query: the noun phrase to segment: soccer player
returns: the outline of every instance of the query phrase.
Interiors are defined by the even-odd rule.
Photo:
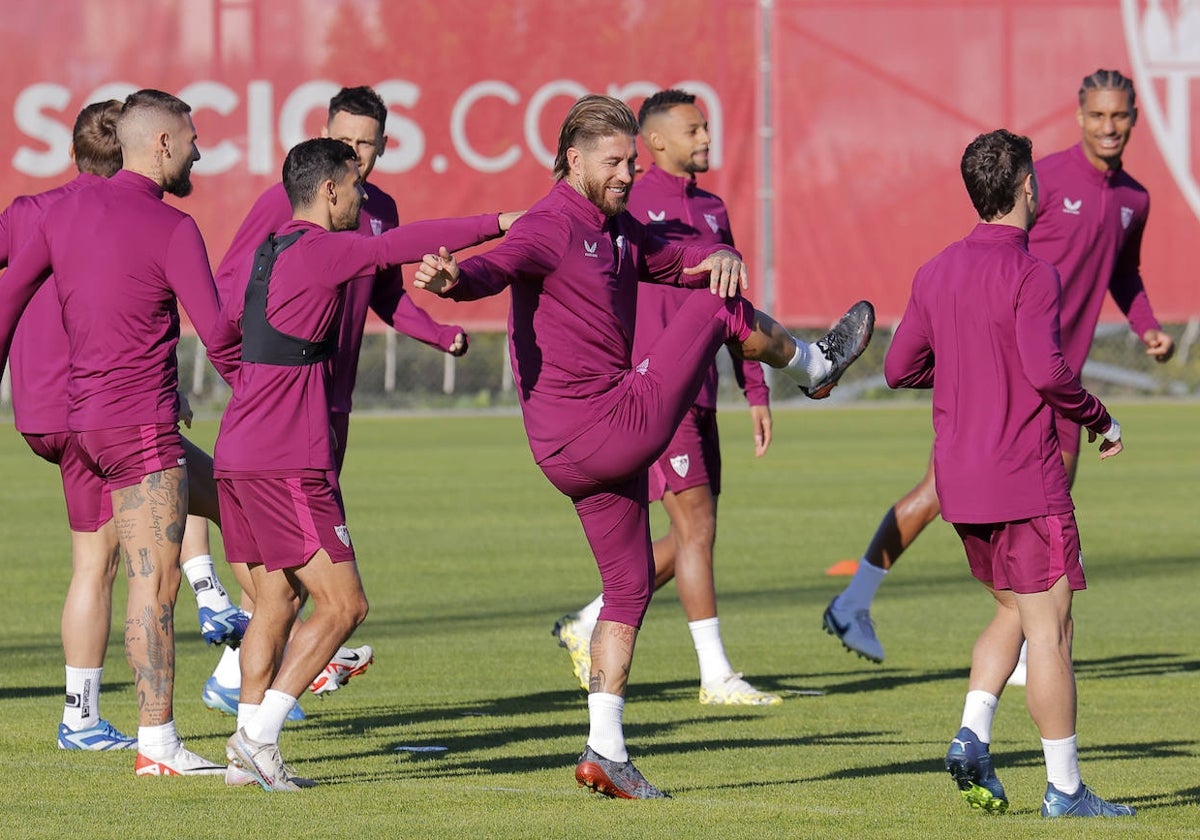
[[[1008,799],[994,771],[988,747],[998,699],[1016,663],[1023,637],[1029,641],[1027,705],[1042,738],[1048,783],[1041,809],[1042,816],[1131,816],[1135,810],[1100,799],[1080,780],[1076,734],[1076,691],[1071,658],[1073,591],[1086,588],[1067,472],[1059,450],[1056,425],[1059,416],[1088,429],[1089,442],[1102,435],[1101,460],[1122,452],[1121,428],[1098,399],[1085,390],[1064,357],[1059,342],[1060,283],[1053,266],[1028,251],[1028,232],[1040,204],[1029,139],[1001,129],[975,138],[962,155],[961,173],[980,222],[966,238],[949,246],[917,271],[907,307],[885,359],[885,377],[890,387],[933,388],[935,485],[943,516],[961,537],[972,573],[997,602],[994,616],[975,643],[962,724],[946,755],[946,766],[970,806],[996,812],[1007,809]]]
[[[346,286],[345,301],[334,367],[330,422],[335,434],[335,470],[340,473],[347,447],[350,414],[360,352],[369,308],[394,329],[454,356],[462,356],[468,349],[468,336],[461,326],[438,324],[406,294],[399,267],[391,266],[360,276]],[[367,86],[342,88],[329,102],[328,117],[321,134],[353,147],[366,194],[357,231],[364,236],[378,236],[400,224],[395,200],[368,179],[387,144],[385,129],[387,109],[379,95]],[[270,234],[292,219],[292,209],[282,182],[265,190],[243,221],[214,277],[222,300],[242,299],[256,248]],[[372,646],[366,645],[355,648],[341,647],[310,688],[318,696],[337,690],[352,677],[362,673],[373,660]],[[228,648],[205,687],[203,698],[208,707],[235,713],[240,679],[237,651]],[[500,214],[500,232],[506,229],[516,214]],[[252,597],[242,602],[243,606],[252,611]]]
[[[591,641],[588,708],[591,727],[587,745],[576,766],[576,781],[599,793],[624,798],[664,797],[629,761],[622,725],[624,694],[638,631],[652,593],[654,569],[648,518],[648,467],[658,458],[695,399],[719,346],[730,341],[743,356],[783,368],[811,398],[824,398],[867,344],[873,325],[873,308],[860,302],[817,345],[800,342],[738,294],[746,282],[746,269],[737,253],[725,245],[683,245],[658,238],[625,210],[636,159],[637,120],[624,102],[609,96],[587,95],[572,105],[560,130],[552,190],[515,224],[503,244],[459,264],[445,249],[425,256],[413,283],[456,300],[478,299],[511,288],[510,349],[518,396],[533,458],[552,484],[572,500],[601,573],[603,602]],[[632,356],[638,280],[709,288],[691,295],[645,355]]]
[[[61,630],[66,666],[66,699],[56,742],[61,749],[135,749],[138,739],[122,734],[100,715],[100,687],[111,622],[112,588],[119,562],[117,537],[107,490],[102,479],[89,470],[67,431],[68,344],[53,276],[32,298],[17,327],[10,355],[15,426],[34,453],[59,467],[71,533],[72,573],[62,613]],[[42,213],[58,199],[109,177],[121,168],[121,151],[114,127],[123,103],[111,100],[88,105],[78,114],[73,128],[71,154],[79,173],[72,181],[40,194],[17,198],[0,216],[0,268],[38,233]]]
[[[174,607],[180,581],[180,547],[188,502],[186,460],[179,430],[178,374],[175,355],[179,334],[178,300],[185,306],[202,340],[209,344],[219,308],[202,237],[192,218],[161,200],[165,192],[181,197],[191,194],[190,168],[199,157],[190,107],[180,99],[157,90],[141,90],[126,98],[116,125],[124,167],[110,178],[61,198],[47,209],[39,232],[10,265],[0,296],[0,366],[6,359],[17,319],[52,267],[69,343],[70,368],[68,425],[83,462],[110,487],[114,521],[129,584],[124,640],[139,706],[137,775],[197,775],[222,773],[225,769],[185,749],[176,730],[173,713],[174,661]],[[228,372],[229,366],[219,357],[215,363]]]
[[[248,564],[254,587],[255,609],[241,648],[242,679],[237,730],[227,743],[227,785],[258,784],[266,790],[295,790],[315,784],[294,774],[281,760],[278,741],[287,713],[365,617],[367,608],[336,479],[329,411],[345,286],[386,266],[417,260],[438,241],[458,250],[498,235],[496,215],[413,223],[374,237],[335,234],[356,229],[364,193],[353,147],[328,137],[303,142],[290,151],[283,166],[283,181],[294,217],[266,239],[256,252],[245,295],[225,301],[221,333],[208,352],[218,358],[240,349],[240,365],[229,379],[233,394],[222,418],[214,459],[227,555],[230,562]],[[314,608],[310,617],[292,634],[304,592],[311,596]]]
[[[721,460],[716,413],[718,372],[715,362],[708,368],[694,405],[690,407],[662,455],[650,468],[650,501],[661,500],[670,520],[667,534],[654,542],[655,591],[674,578],[699,660],[701,704],[715,705],[773,705],[782,702],[780,696],[757,690],[732,669],[721,640],[713,571],[717,499],[721,486]],[[637,113],[641,137],[654,162],[630,189],[628,212],[664,239],[690,243],[735,245],[725,205],[719,197],[698,187],[695,173],[708,171],[709,138],[705,116],[695,104],[695,95],[668,88],[646,99]],[[643,284],[638,291],[633,357],[645,354],[693,291],[662,284]],[[583,690],[588,689],[590,640],[603,600],[601,595],[580,610],[560,618],[553,632],[569,654]],[[760,364],[734,357],[734,372],[749,402],[756,457],[764,455],[770,445],[772,429],[769,393]]]
[[[1056,265],[1062,285],[1063,354],[1072,372],[1081,372],[1093,339],[1106,289],[1126,316],[1132,330],[1146,346],[1146,354],[1161,363],[1171,359],[1174,343],[1155,318],[1139,272],[1141,242],[1150,203],[1147,191],[1122,168],[1122,157],[1137,118],[1133,82],[1118,71],[1101,69],[1084,78],[1078,93],[1081,142],[1042,159],[1036,165],[1042,195],[1036,220],[1029,234],[1029,252]],[[884,515],[848,587],[831,601],[822,619],[827,632],[837,636],[847,649],[880,663],[885,656],[869,613],[876,591],[893,564],[939,512],[932,458],[924,478]],[[1080,426],[1068,417],[1058,417],[1058,439],[1070,484],[1074,481],[1080,443]],[[1023,681],[1019,665],[1013,683]]]
[[[111,624],[112,587],[119,560],[117,534],[111,522],[111,504],[105,483],[84,465],[67,429],[69,364],[67,335],[62,323],[62,309],[52,277],[36,293],[20,319],[11,349],[15,425],[35,453],[59,467],[72,533],[72,575],[62,615],[62,634],[66,663],[66,700],[56,742],[61,749],[135,749],[137,739],[123,735],[99,716],[99,698],[104,656]],[[45,208],[64,196],[114,174],[123,164],[115,126],[123,103],[113,100],[87,105],[75,119],[71,153],[80,174],[70,182],[40,194],[18,198],[0,216],[0,267],[6,266],[15,251],[35,234]],[[189,515],[182,544],[183,569],[196,595],[202,635],[208,643],[237,645],[247,622],[230,600],[214,569],[209,546],[207,524],[202,516]],[[187,440],[182,440],[188,459],[189,491],[198,466],[211,459]],[[189,511],[197,511],[195,492],[189,492]]]

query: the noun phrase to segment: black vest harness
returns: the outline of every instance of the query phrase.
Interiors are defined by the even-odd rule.
[[[276,261],[281,253],[297,241],[306,231],[300,230],[278,238],[273,233],[259,246],[255,253],[252,272],[245,296],[245,305],[242,321],[242,361],[283,366],[304,366],[318,363],[332,357],[337,349],[338,324],[332,324],[328,335],[319,341],[311,341],[281,332],[269,323],[266,316],[266,305],[270,278]]]

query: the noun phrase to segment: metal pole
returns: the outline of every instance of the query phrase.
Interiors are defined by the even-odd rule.
[[[759,250],[760,265],[757,271],[761,279],[762,287],[760,304],[762,311],[769,315],[773,314],[775,306],[775,270],[773,233],[774,201],[773,143],[774,133],[773,125],[772,84],[773,67],[772,62],[773,0],[760,0],[759,67],[759,117],[760,165],[759,199],[760,207]]]

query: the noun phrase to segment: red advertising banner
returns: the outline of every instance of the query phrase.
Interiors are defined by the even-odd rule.
[[[275,181],[288,147],[319,132],[329,97],[342,85],[370,84],[389,103],[388,146],[370,179],[395,196],[404,220],[522,208],[548,190],[558,124],[573,99],[588,91],[608,92],[636,104],[660,87],[679,86],[697,94],[713,134],[712,171],[700,177],[705,187],[725,197],[739,244],[755,273],[751,297],[769,300],[778,318],[796,326],[826,324],[857,296],[875,300],[883,322],[899,317],[914,268],[974,223],[956,168],[961,149],[976,134],[1002,125],[1033,137],[1036,152],[1046,153],[1076,141],[1075,96],[1081,77],[1099,67],[1119,67],[1137,80],[1142,117],[1126,160],[1129,170],[1149,188],[1154,202],[1143,254],[1144,275],[1159,317],[1177,321],[1200,313],[1194,255],[1200,227],[1195,111],[1200,74],[1200,3],[1058,0],[880,0],[812,2],[801,0],[632,0],[604,7],[562,0],[408,0],[400,4],[379,0],[44,0],[7,6],[0,25],[5,71],[0,81],[0,204],[70,179],[69,132],[76,113],[90,102],[153,86],[179,95],[193,106],[202,158],[194,168],[196,192],[178,204],[197,219],[215,265],[255,197]],[[418,302],[439,316],[479,329],[504,323],[507,300],[452,305],[418,293]]]

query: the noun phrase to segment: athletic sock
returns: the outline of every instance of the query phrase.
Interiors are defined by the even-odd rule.
[[[1068,795],[1077,793],[1081,784],[1081,777],[1078,764],[1077,735],[1074,734],[1068,738],[1055,740],[1041,739],[1046,763],[1048,782],[1061,792]]]
[[[99,708],[99,699],[101,679],[103,668],[74,668],[66,665],[65,689],[66,688],[62,723],[74,730],[86,729],[96,725],[100,719]]]
[[[846,588],[837,598],[836,605],[838,609],[857,611],[870,608],[878,588],[889,571],[871,564],[866,558],[862,558],[855,573]]]
[[[249,722],[257,713],[260,708],[260,704],[240,703],[239,701],[237,709],[237,727],[240,729],[246,726]]]
[[[598,620],[600,611],[603,605],[603,595],[599,595],[592,601],[578,611],[577,615],[579,623],[594,627]]]
[[[588,697],[588,704],[590,728],[587,744],[603,757],[616,762],[628,762],[628,754],[625,743],[622,724],[624,698],[615,694],[601,693],[590,693]]]
[[[964,705],[961,726],[968,728],[986,745],[991,743],[991,730],[999,699],[994,695],[982,690],[972,690],[967,693]]]
[[[832,365],[815,344],[796,339],[796,348],[793,356],[786,366],[780,369],[782,373],[788,376],[800,385],[808,387],[825,377],[832,370]]]
[[[727,658],[720,635],[718,616],[688,623],[698,658],[701,684],[706,685],[720,682],[733,673],[733,668]]]
[[[238,650],[226,646],[212,674],[217,683],[226,688],[236,689],[241,687],[240,658]]]
[[[296,698],[274,689],[268,689],[256,714],[242,727],[249,738],[255,741],[265,743],[277,743],[286,718],[297,702]]]
[[[176,730],[175,723],[172,719],[165,724],[154,726],[138,726],[138,751],[150,759],[161,761],[173,757],[182,745]]]
[[[195,556],[181,565],[195,595],[198,607],[207,608],[219,612],[233,606],[229,597],[217,577],[212,557],[208,554]]]

